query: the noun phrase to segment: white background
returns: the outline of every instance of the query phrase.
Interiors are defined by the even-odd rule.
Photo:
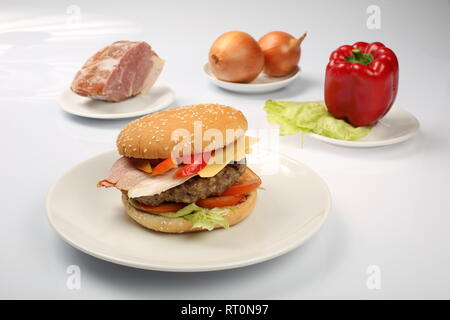
[[[450,45],[448,39],[450,18],[448,1],[218,1],[77,1],[15,1],[13,5],[3,1],[0,5],[0,41],[1,171],[0,298],[276,298],[300,299],[307,298],[450,298],[450,204],[449,69]],[[301,248],[274,260],[245,268],[219,272],[182,274],[144,271],[111,264],[84,254],[64,243],[50,227],[45,213],[45,196],[52,183],[71,166],[98,153],[113,149],[116,135],[127,120],[106,121],[86,119],[65,114],[55,102],[56,96],[68,87],[75,72],[91,54],[111,42],[122,39],[148,41],[167,62],[160,80],[171,85],[178,95],[174,105],[214,102],[235,106],[245,113],[253,130],[267,126],[262,108],[265,99],[302,100],[323,99],[324,72],[329,53],[340,45],[363,40],[383,42],[397,53],[400,63],[400,87],[396,104],[412,112],[421,122],[420,132],[414,139],[398,145],[371,149],[351,149],[329,145],[306,138],[302,149],[299,135],[280,138],[280,149],[310,166],[323,177],[330,187],[333,199],[333,208],[328,220],[318,234]],[[227,92],[208,83],[200,71],[212,42],[219,34],[233,29],[247,31],[257,38],[270,31],[283,30],[296,35],[308,31],[301,59],[302,74],[296,83],[278,92],[258,95],[244,95]],[[366,8],[373,3],[381,7],[381,30],[368,30]],[[73,263],[81,268],[81,290],[68,290],[66,268]],[[381,267],[381,290],[369,290],[366,284],[370,264]],[[291,188],[292,198],[295,202],[295,188]]]

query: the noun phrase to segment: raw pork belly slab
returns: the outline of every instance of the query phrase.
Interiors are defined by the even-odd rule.
[[[82,96],[114,102],[122,101],[138,94],[147,92],[154,84],[162,70],[165,62],[152,50],[150,45],[145,42],[117,41],[99,51],[88,60],[76,75],[72,83],[71,88],[74,92]]]

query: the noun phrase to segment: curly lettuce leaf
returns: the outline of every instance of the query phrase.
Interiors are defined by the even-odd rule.
[[[223,217],[231,211],[231,207],[215,208],[211,209],[199,207],[194,203],[192,203],[175,212],[168,212],[162,213],[146,211],[150,213],[158,215],[168,218],[176,218],[181,217],[187,219],[193,223],[193,228],[198,228],[206,229],[210,231],[213,230],[216,225],[219,225],[226,229],[229,228],[229,222]],[[140,210],[145,211],[137,205],[134,199],[129,199],[129,203],[134,207]]]
[[[211,209],[203,208],[199,207],[194,204],[188,205],[190,206],[194,205],[198,208],[192,213],[183,217],[193,223],[193,228],[199,228],[206,229],[210,231],[214,229],[216,225],[218,225],[226,229],[229,228],[229,222],[223,217],[229,213],[231,209],[227,208],[215,208]]]
[[[367,135],[370,131],[372,127],[354,127],[349,124],[343,120],[337,119],[330,115],[328,115],[319,119],[316,128],[314,128],[313,132],[320,135],[336,139],[343,140],[356,140],[361,138]]]
[[[280,127],[280,135],[285,135],[294,134],[300,132],[306,133],[311,132],[328,137],[341,140],[357,140],[367,135],[371,129],[370,127],[354,127],[343,120],[336,119],[329,113],[323,101],[302,102],[282,101],[267,100],[264,108],[267,118],[270,123],[277,123]]]

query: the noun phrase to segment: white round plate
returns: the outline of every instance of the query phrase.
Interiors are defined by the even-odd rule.
[[[419,128],[419,122],[412,114],[405,110],[400,108],[392,108],[384,117],[377,122],[368,135],[358,140],[351,141],[339,140],[312,133],[307,134],[311,137],[331,144],[349,147],[373,147],[384,146],[399,143],[412,138],[417,132]]]
[[[258,263],[284,254],[300,245],[319,230],[326,218],[330,209],[331,197],[327,186],[321,178],[305,165],[284,156],[279,156],[279,166],[277,172],[269,175],[263,175],[261,165],[250,166],[262,177],[264,190],[258,191],[258,199],[254,211],[242,222],[226,230],[222,229],[183,234],[165,234],[148,230],[135,223],[125,212],[122,205],[120,192],[114,189],[101,189],[96,187],[97,182],[105,177],[112,164],[119,157],[114,150],[94,157],[79,164],[71,169],[58,180],[49,191],[46,202],[48,219],[59,235],[71,245],[95,257],[123,265],[144,269],[181,272],[208,271],[235,268]]]
[[[205,76],[211,81],[218,86],[231,91],[242,93],[262,93],[274,91],[285,87],[291,83],[299,76],[300,72],[300,68],[298,67],[290,74],[286,76],[282,77],[273,77],[267,76],[263,71],[256,79],[249,83],[236,83],[224,81],[217,79],[211,71],[209,63],[207,63],[203,66],[202,70]]]
[[[92,99],[75,94],[72,90],[68,89],[61,94],[58,99],[58,103],[64,111],[78,116],[101,119],[115,119],[135,117],[144,115],[158,111],[170,105],[175,99],[175,94],[172,89],[165,85],[156,83],[148,92],[128,99],[121,102],[110,102]]]

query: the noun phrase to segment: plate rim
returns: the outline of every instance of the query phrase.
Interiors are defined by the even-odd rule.
[[[321,219],[311,231],[304,237],[300,240],[294,241],[287,246],[274,252],[256,258],[252,258],[226,264],[220,264],[206,267],[202,266],[185,266],[181,267],[177,266],[169,267],[156,264],[141,263],[128,260],[125,258],[116,258],[104,253],[98,252],[94,249],[90,249],[79,245],[63,233],[57,226],[53,219],[53,214],[51,208],[51,199],[54,192],[59,181],[75,170],[96,158],[112,153],[116,153],[115,149],[95,155],[76,164],[68,169],[56,179],[48,191],[46,198],[46,216],[51,226],[62,239],[73,247],[83,252],[99,259],[124,266],[147,270],[170,272],[204,272],[234,269],[256,264],[276,258],[293,250],[305,243],[315,234],[321,229],[330,214],[332,202],[331,193],[329,187],[323,178],[311,168],[307,165],[283,153],[279,152],[278,154],[290,160],[300,164],[309,171],[314,174],[324,189],[325,193],[325,204],[323,214],[320,215]],[[305,225],[318,218],[315,217],[308,221]]]
[[[412,113],[405,109],[397,106],[393,106],[389,112],[396,110],[407,113],[411,118],[415,124],[411,131],[405,134],[398,137],[382,140],[372,141],[350,140],[341,140],[323,136],[310,132],[307,135],[317,140],[323,141],[323,142],[339,146],[358,148],[365,148],[387,146],[403,142],[410,139],[416,135],[420,128],[420,122]]]
[[[171,97],[170,102],[166,105],[158,107],[159,109],[150,112],[143,110],[132,112],[116,114],[88,114],[76,111],[67,107],[63,100],[63,96],[69,92],[72,92],[70,88],[65,89],[58,95],[57,99],[57,103],[62,110],[70,114],[81,117],[95,119],[104,119],[109,120],[120,119],[124,119],[146,115],[151,113],[156,112],[169,106],[176,100],[176,95],[174,91],[171,87],[164,83],[157,83],[153,86],[159,86],[165,88],[170,96]]]
[[[211,80],[216,83],[225,84],[223,85],[231,86],[243,88],[260,88],[278,86],[287,83],[291,82],[299,76],[301,72],[301,67],[297,65],[296,72],[294,73],[289,77],[285,79],[274,82],[264,83],[238,83],[225,81],[221,80],[210,74],[206,71],[206,67],[209,66],[209,62],[206,62],[201,68],[204,75]]]

